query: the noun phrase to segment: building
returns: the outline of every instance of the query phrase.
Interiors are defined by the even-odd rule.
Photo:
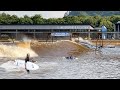
[[[62,39],[60,38],[65,39],[71,39],[71,37],[83,37],[83,38],[87,37],[88,39],[91,38],[93,33],[91,32],[97,31],[90,25],[0,25],[0,39],[1,37],[2,36],[7,35],[11,38],[15,38],[15,39],[19,40],[24,37],[22,36],[25,35],[26,35],[31,38],[36,39],[42,40],[53,39]]]

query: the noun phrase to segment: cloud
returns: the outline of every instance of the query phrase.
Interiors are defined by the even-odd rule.
[[[63,17],[66,11],[45,11],[47,12],[43,12],[42,15],[46,18],[58,18]]]

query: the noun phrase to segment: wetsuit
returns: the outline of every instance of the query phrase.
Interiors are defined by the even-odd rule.
[[[28,73],[31,71],[27,70],[26,65],[26,64],[29,60],[29,57],[26,57],[25,62],[25,68]]]

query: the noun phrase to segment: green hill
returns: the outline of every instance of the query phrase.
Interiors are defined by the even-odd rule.
[[[65,16],[78,16],[82,15],[87,16],[99,16],[97,15],[102,16],[109,16],[116,15],[120,15],[120,11],[70,11],[68,12],[67,13],[66,11]]]

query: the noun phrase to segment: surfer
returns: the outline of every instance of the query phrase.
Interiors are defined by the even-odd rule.
[[[71,54],[70,59],[73,59],[73,56]]]
[[[25,68],[28,74],[30,71],[26,68],[26,64],[29,60],[30,62],[30,55],[28,53],[25,59]]]
[[[67,59],[71,59],[72,61],[73,57],[72,55],[69,56],[65,58]]]

